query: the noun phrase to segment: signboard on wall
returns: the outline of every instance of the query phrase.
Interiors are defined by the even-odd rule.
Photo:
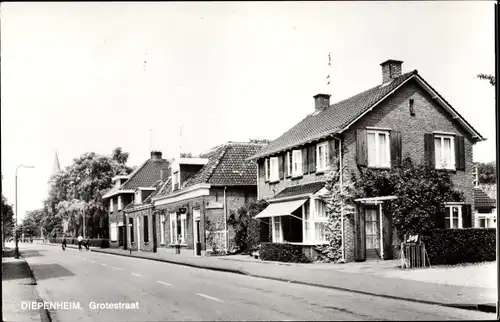
[[[410,235],[406,235],[405,242],[407,245],[420,244],[421,242],[421,235],[417,234],[408,234]]]

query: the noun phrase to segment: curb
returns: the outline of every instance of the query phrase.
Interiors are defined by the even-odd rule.
[[[38,303],[43,303],[45,302],[41,296],[36,288],[36,285],[38,285],[35,275],[31,267],[28,262],[23,255],[21,251],[20,253],[20,258],[25,262],[28,267],[31,277],[32,282],[28,285],[31,285],[35,287],[36,301]],[[40,318],[42,322],[51,322],[52,320],[49,310],[42,307],[39,310]]]
[[[218,271],[233,273],[243,275],[252,275],[247,272],[242,270],[228,268],[209,266],[201,264],[181,262],[166,259],[162,258],[157,258],[145,257],[138,255],[122,254],[118,253],[110,252],[95,249],[90,251],[96,252],[119,256],[137,258],[157,261],[160,262],[165,262],[180,265],[191,267],[199,268]]]
[[[257,274],[252,274],[244,270],[208,266],[194,263],[179,262],[161,258],[156,258],[144,257],[137,255],[123,254],[105,251],[98,249],[91,249],[91,251],[96,252],[119,256],[137,258],[157,261],[198,268],[232,273],[265,279],[297,284],[317,287],[337,290],[354,293],[391,299],[408,301],[418,303],[448,307],[492,313],[496,312],[496,304],[455,304],[443,303],[432,301],[422,300],[411,298],[400,297],[386,294],[374,293],[351,289],[335,286],[325,285],[314,283],[290,280],[282,278],[266,276]]]

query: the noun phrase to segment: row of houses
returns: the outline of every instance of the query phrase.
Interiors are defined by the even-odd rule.
[[[214,249],[213,243],[206,242],[216,240],[217,248],[229,252],[234,246],[234,231],[226,223],[229,215],[248,202],[266,198],[270,205],[255,218],[263,223],[261,229],[271,229],[272,241],[301,244],[308,255],[314,257],[314,246],[326,243],[325,228],[327,217],[325,205],[319,196],[325,192],[325,174],[332,159],[336,157],[344,169],[341,180],[362,167],[389,169],[407,155],[417,162],[428,161],[438,169],[449,172],[456,188],[464,192],[464,202],[446,202],[446,212],[440,226],[453,229],[496,226],[496,215],[491,214],[497,203],[474,186],[471,176],[473,169],[473,144],[485,140],[416,70],[402,74],[402,61],[388,60],[382,63],[382,82],[376,86],[332,105],[328,94],[314,95],[314,110],[301,121],[269,144],[227,142],[196,158],[177,158],[172,163],[162,158],[161,152],[152,151],[149,159],[128,176],[118,176],[113,179],[115,186],[103,197],[109,201],[110,246],[141,251],[174,252],[180,247],[181,254],[196,256],[203,255]],[[395,196],[378,196],[358,199],[353,220],[345,220],[341,229],[343,260],[348,261],[376,258],[388,259],[393,257],[393,236],[391,218],[383,206]]]

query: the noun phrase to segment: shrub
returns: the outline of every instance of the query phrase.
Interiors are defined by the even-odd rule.
[[[302,249],[302,245],[297,245],[282,243],[262,243],[260,249],[259,256],[262,260],[273,261],[287,262],[302,263],[310,263],[311,261],[303,254]]]
[[[496,260],[496,229],[492,228],[488,229],[482,229],[468,228],[466,229],[433,229],[428,235],[423,237],[431,265],[469,263],[488,261],[492,261]]]
[[[234,228],[235,232],[235,242],[240,251],[249,255],[254,250],[256,250],[261,240],[260,231],[262,222],[253,218],[269,205],[264,199],[246,204],[238,209],[236,213],[232,212],[228,219],[228,224]],[[267,223],[263,223],[264,226]]]

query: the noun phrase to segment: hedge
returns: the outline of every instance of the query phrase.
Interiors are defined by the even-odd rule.
[[[310,263],[311,261],[303,254],[301,245],[288,244],[284,243],[262,243],[259,253],[259,258],[266,261],[294,262],[295,263]]]
[[[496,260],[496,229],[492,228],[487,229],[481,228],[469,228],[465,229],[432,229],[427,236],[423,236],[423,240],[428,254],[431,265],[436,265],[445,264],[450,265],[462,263],[470,263]]]
[[[90,245],[90,246],[95,247],[105,248],[109,248],[109,239],[103,239],[99,238],[97,239],[89,239]],[[78,243],[77,238],[70,237],[66,237],[66,241],[67,245],[77,245]],[[49,238],[49,242],[54,243],[61,244],[62,242],[62,238]]]

